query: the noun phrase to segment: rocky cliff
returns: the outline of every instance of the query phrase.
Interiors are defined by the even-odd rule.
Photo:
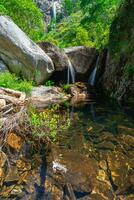
[[[44,16],[44,20],[46,23],[46,25],[48,25],[53,17],[54,17],[54,13],[55,11],[53,10],[56,9],[56,13],[59,14],[60,14],[62,9],[61,6],[61,0],[34,0],[36,4],[43,14]],[[55,4],[55,8],[54,9],[54,4]]]
[[[134,1],[132,0],[126,0],[122,6],[120,8],[118,14],[113,23],[111,27],[110,39],[109,44],[109,51],[108,60],[103,79],[102,85],[106,92],[106,93],[115,98],[126,103],[134,103],[134,25],[133,21],[134,17]]]

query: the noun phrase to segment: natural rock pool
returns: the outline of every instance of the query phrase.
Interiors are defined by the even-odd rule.
[[[70,119],[70,125],[68,129],[64,131],[58,131],[57,141],[49,146],[49,147],[40,140],[30,141],[24,137],[23,139],[13,133],[12,133],[10,137],[9,146],[5,148],[6,155],[2,152],[0,159],[0,199],[23,200],[63,200],[72,200],[76,199],[85,200],[129,200],[134,199],[134,121],[132,108],[121,108],[116,105],[112,105],[103,102],[101,103],[83,104],[78,107],[72,107],[64,108],[65,111],[60,114],[65,115]],[[7,162],[6,154],[9,157]],[[14,140],[14,145],[10,141]]]

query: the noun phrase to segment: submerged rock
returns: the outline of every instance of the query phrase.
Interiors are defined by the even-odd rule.
[[[6,141],[9,146],[18,151],[20,150],[23,144],[22,138],[14,133],[9,133],[7,137],[7,140]]]
[[[10,71],[15,73],[15,74],[23,76],[26,79],[35,81],[38,84],[42,83],[44,80],[48,79],[54,70],[54,67],[52,61],[47,54],[24,33],[12,20],[7,17],[3,16],[0,16],[0,57],[8,67]]]

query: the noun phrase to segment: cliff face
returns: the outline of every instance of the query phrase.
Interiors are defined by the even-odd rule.
[[[54,9],[53,11],[54,7],[53,6],[55,2],[56,12],[58,14],[60,14],[62,12],[61,1],[62,0],[34,0],[36,4],[43,14],[44,16],[44,20],[46,23],[46,25],[48,25],[53,17],[54,17],[53,15]]]
[[[118,15],[115,19],[111,27],[111,30],[109,44],[109,56],[107,65],[104,74],[103,78],[102,85],[105,90],[107,94],[117,99],[126,103],[130,103],[134,104],[134,0],[126,0],[119,10]]]

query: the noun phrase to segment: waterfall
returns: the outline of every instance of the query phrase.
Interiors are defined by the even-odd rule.
[[[56,9],[56,2],[53,1],[52,6],[53,17],[56,21],[57,10]]]
[[[69,58],[68,59],[68,63],[67,76],[67,84],[70,84],[70,82],[75,83],[75,71],[71,62]],[[71,82],[70,79],[70,75],[71,77]]]
[[[93,86],[94,86],[96,77],[97,70],[99,62],[99,56],[98,56],[95,66],[88,80],[88,83]]]

